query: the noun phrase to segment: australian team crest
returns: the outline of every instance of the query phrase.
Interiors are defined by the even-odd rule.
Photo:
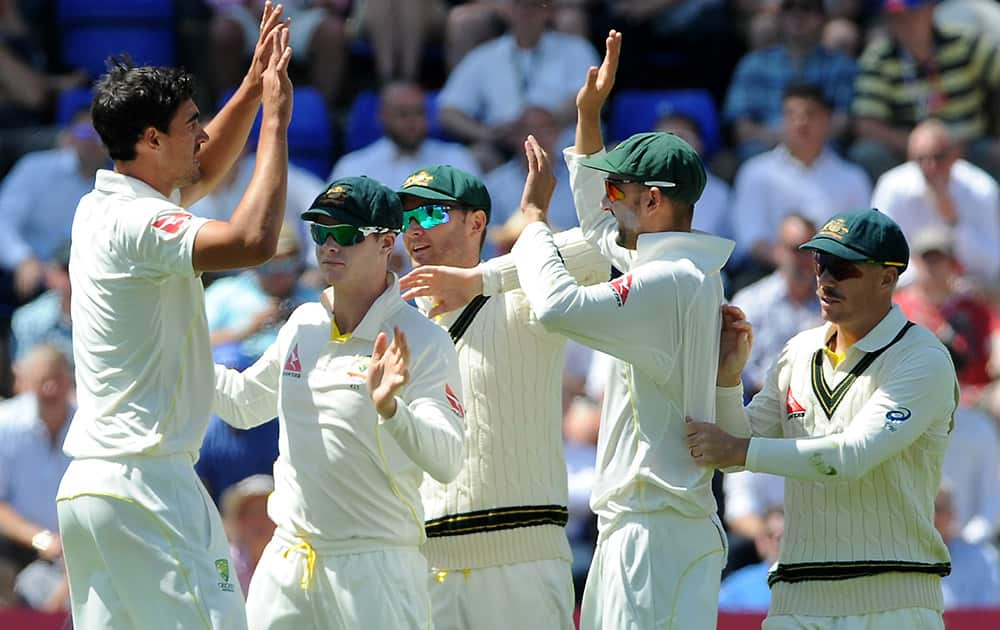
[[[220,580],[218,583],[220,590],[227,592],[234,592],[234,586],[231,580],[230,567],[228,559],[217,559],[215,562],[215,567],[218,573]]]
[[[332,186],[331,186],[322,194],[321,199],[323,201],[338,205],[342,205],[345,204],[349,196],[349,187],[341,184],[337,184]]]
[[[434,177],[426,171],[420,171],[408,177],[403,184],[403,188],[411,187],[412,186],[425,187],[433,181]]]
[[[842,219],[838,218],[829,221],[822,227],[818,235],[819,236],[824,236],[840,240],[849,232],[846,222]]]

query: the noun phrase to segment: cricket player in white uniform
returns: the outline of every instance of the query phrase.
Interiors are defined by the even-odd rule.
[[[275,490],[268,500],[268,512],[276,526],[274,537],[266,548],[248,589],[249,628],[270,630],[382,628],[424,630],[432,627],[426,561],[418,548],[426,540],[419,488],[424,473],[441,484],[454,479],[463,461],[463,408],[457,356],[447,333],[402,301],[396,276],[388,271],[388,261],[403,217],[396,192],[368,178],[354,177],[335,180],[302,216],[309,221],[320,270],[329,286],[323,303],[306,303],[293,313],[263,357],[243,373],[217,366],[216,414],[235,426],[245,428],[264,423],[277,413],[280,424],[279,456],[274,467]]]
[[[532,136],[524,143],[530,167],[521,208],[528,223],[513,250],[521,285],[542,325],[615,357],[617,378],[610,380],[603,407],[591,508],[598,514],[599,538],[583,597],[581,628],[674,628],[692,630],[715,628],[720,577],[725,558],[725,541],[711,489],[712,472],[698,467],[687,455],[684,418],[694,409],[713,409],[723,291],[720,272],[734,246],[732,241],[689,230],[695,205],[706,183],[705,170],[696,152],[678,137],[667,133],[636,134],[605,154],[599,124],[600,111],[611,89],[622,37],[612,30],[606,41],[607,51],[601,68],[591,68],[577,98],[578,118],[575,147],[564,152],[583,234],[624,273],[610,283],[582,288],[564,269],[545,218],[555,182],[547,156]]]
[[[287,26],[280,22],[281,9],[267,5],[256,52],[245,80],[207,129],[200,126],[191,76],[171,68],[136,68],[116,60],[98,83],[92,109],[94,124],[114,163],[114,170],[97,171],[95,189],[81,200],[73,221],[70,266],[74,352],[78,406],[63,448],[72,458],[57,495],[59,523],[69,580],[74,627],[83,630],[114,628],[246,628],[245,610],[219,514],[192,468],[209,421],[212,396],[212,363],[200,272],[256,265],[273,256],[282,219],[287,175],[287,129],[292,107]],[[240,156],[261,101],[263,113],[255,176],[229,222],[208,221],[191,216],[183,208],[209,192]]]
[[[934,525],[934,504],[959,394],[956,376],[948,351],[930,331],[909,322],[891,299],[898,277],[909,261],[909,249],[899,225],[875,209],[835,215],[802,249],[814,251],[819,296],[826,325],[805,331],[791,339],[770,369],[763,388],[744,411],[740,375],[748,355],[752,332],[739,309],[727,306],[721,346],[717,411],[719,425],[691,422],[688,429],[691,456],[704,466],[738,467],[785,476],[785,528],[778,562],[768,578],[773,597],[764,630],[808,629],[889,630],[900,628],[943,629],[941,577],[950,573],[949,553]]]
[[[565,338],[544,329],[532,314],[523,291],[499,292],[504,276],[489,263],[479,265],[483,237],[490,217],[490,195],[480,179],[452,166],[431,166],[413,173],[399,190],[404,206],[404,243],[417,268],[401,281],[405,298],[416,297],[421,308],[451,332],[458,353],[467,409],[465,433],[467,454],[458,478],[446,484],[427,478],[421,488],[428,539],[422,550],[431,565],[429,585],[436,630],[489,629],[552,630],[573,629],[574,598],[570,549],[566,535],[567,474],[562,445],[561,391]],[[611,265],[575,231],[566,234],[561,251],[567,265],[586,285],[608,280]],[[440,306],[444,293],[462,287],[462,297]],[[505,279],[516,288],[516,270],[511,263]]]

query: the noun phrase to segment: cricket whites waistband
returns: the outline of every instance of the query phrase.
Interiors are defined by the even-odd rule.
[[[557,505],[537,505],[494,508],[438,517],[425,522],[425,531],[428,538],[463,535],[493,531],[548,525],[565,526],[568,520],[568,507]]]

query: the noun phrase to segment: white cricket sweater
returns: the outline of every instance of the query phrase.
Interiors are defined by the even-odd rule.
[[[481,265],[485,293],[490,296],[456,345],[466,408],[465,455],[459,475],[450,483],[441,483],[427,476],[421,487],[428,535],[423,551],[432,567],[450,570],[487,567],[551,559],[572,560],[564,526],[567,500],[567,476],[562,444],[561,401],[565,337],[546,331],[534,316],[523,292],[516,289],[518,275],[508,255]],[[564,233],[562,254],[581,282],[592,284],[608,279],[611,266],[575,231]],[[437,323],[449,328],[463,311],[459,309],[441,317]]]
[[[896,305],[867,336],[854,344],[836,368],[822,350],[834,331],[830,325],[808,330],[790,340],[768,374],[764,388],[743,411],[742,386],[717,389],[718,424],[737,434],[753,430],[745,468],[785,476],[785,530],[778,563],[772,574],[771,615],[805,614],[820,616],[846,616],[915,607],[943,610],[940,576],[950,571],[949,554],[933,524],[934,502],[958,396],[956,376],[948,352],[932,333],[916,325],[903,332],[908,321]],[[885,348],[862,372],[858,364]]]

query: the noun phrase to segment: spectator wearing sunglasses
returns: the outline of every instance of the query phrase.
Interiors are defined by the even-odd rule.
[[[688,444],[693,461],[710,468],[736,467],[784,476],[786,527],[777,565],[769,577],[772,596],[766,628],[844,627],[944,629],[941,578],[951,571],[949,553],[934,525],[934,503],[959,399],[958,382],[948,351],[932,332],[909,321],[892,299],[900,272],[908,266],[909,248],[901,228],[884,213],[871,209],[834,215],[801,249],[813,252],[822,316],[828,323],[792,337],[770,369],[763,390],[744,408],[741,374],[752,340],[752,329],[737,307],[724,309],[715,424],[689,421]]]
[[[446,333],[402,301],[397,278],[387,268],[402,219],[402,208],[395,192],[367,177],[334,180],[302,215],[309,226],[326,289],[320,301],[298,307],[260,360],[243,372],[216,367],[215,413],[237,427],[252,427],[278,414],[281,438],[274,473],[275,490],[268,499],[268,512],[277,527],[250,582],[247,605],[251,628],[426,628],[431,611],[427,587],[428,564],[418,549],[426,540],[419,486],[426,475],[442,483],[455,478],[463,460],[464,405],[455,349]]]
[[[577,96],[576,146],[564,151],[582,233],[623,275],[610,282],[583,287],[567,273],[545,219],[555,182],[548,156],[532,136],[524,144],[530,166],[521,205],[528,222],[512,252],[521,285],[537,319],[547,329],[614,357],[614,374],[605,391],[591,508],[598,516],[599,539],[582,599],[581,629],[674,626],[680,628],[710,628],[716,625],[719,584],[727,547],[711,486],[713,472],[700,468],[686,455],[684,415],[714,412],[714,384],[723,291],[721,272],[735,244],[728,239],[690,231],[695,208],[706,184],[705,168],[695,150],[676,135],[660,132],[636,134],[606,153],[600,129],[600,113],[610,93],[618,66],[621,36],[613,31],[606,38],[607,53],[600,68],[591,68]]]
[[[1000,186],[990,174],[962,158],[960,150],[948,128],[939,121],[929,120],[917,125],[909,136],[908,161],[884,173],[876,183],[871,204],[881,209],[898,223],[909,240],[930,228],[947,229],[953,233],[955,255],[967,276],[982,283],[994,283],[1000,279]],[[903,276],[904,285],[909,283],[911,273]]]
[[[468,409],[465,435],[467,455],[457,478],[448,484],[426,479],[421,489],[426,512],[428,541],[423,549],[433,570],[428,579],[437,630],[520,628],[524,630],[572,629],[574,604],[571,551],[566,534],[568,491],[562,436],[562,382],[565,336],[547,331],[533,315],[523,292],[518,290],[512,264],[502,276],[496,262],[479,265],[484,236],[493,211],[492,196],[479,178],[451,166],[434,166],[413,173],[399,191],[404,207],[403,241],[417,268],[403,279],[404,298],[416,298],[419,309],[453,332]],[[576,231],[564,234],[562,256],[584,283],[592,284],[608,279],[610,266]],[[446,300],[455,286],[461,287],[462,298]],[[504,282],[511,292],[499,292]]]

